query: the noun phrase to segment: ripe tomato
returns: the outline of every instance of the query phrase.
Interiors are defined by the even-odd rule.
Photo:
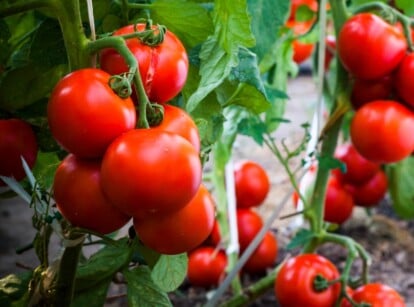
[[[165,103],[175,97],[182,89],[186,81],[189,63],[186,51],[184,47],[180,41],[172,32],[167,30],[165,34],[164,41],[156,47],[152,47],[144,44],[137,38],[126,39],[126,43],[128,47],[134,55],[139,64],[139,70],[147,96],[151,102]],[[129,69],[125,62],[124,58],[114,49],[105,49],[100,54],[100,64],[102,69],[113,75],[127,72]],[[129,25],[114,31],[113,36],[122,35],[134,33],[134,25]],[[145,30],[145,24],[137,24],[137,31],[141,31]]]
[[[1,155],[0,172],[0,176],[13,177],[18,181],[19,181],[26,177],[22,164],[21,156],[24,158],[30,168],[32,168],[36,161],[38,149],[36,137],[30,125],[27,123],[19,119],[4,119],[0,121],[0,157]],[[3,181],[0,179],[0,186],[4,185]]]
[[[321,291],[314,290],[314,281],[317,275],[320,275],[329,281],[337,279],[340,275],[335,265],[325,258],[316,254],[302,254],[295,257],[288,259],[282,267],[277,275],[274,288],[277,299],[281,307],[296,307],[300,306],[315,307],[332,307],[339,296],[340,290],[340,284],[336,283]]]
[[[374,176],[366,182],[359,185],[355,185],[353,191],[353,197],[355,201],[356,205],[367,207],[375,206],[384,198],[386,193],[388,189],[388,182],[387,177],[384,171],[378,170]]]
[[[64,149],[81,157],[90,158],[101,157],[110,143],[118,136],[123,133],[134,128],[136,123],[136,111],[133,103],[130,98],[124,99],[120,98],[111,88],[108,83],[110,75],[102,70],[91,68],[87,68],[72,72],[59,81],[52,93],[49,100],[47,112],[49,125],[53,136]]]
[[[404,300],[397,291],[390,287],[386,285],[378,283],[370,283],[372,284],[367,284],[360,287],[355,290],[352,296],[353,300],[358,303],[362,303],[363,302],[368,304],[372,307],[385,307],[383,306],[392,307],[406,307]]]
[[[352,105],[355,110],[359,109],[362,105],[375,100],[384,100],[389,99],[392,93],[393,85],[393,80],[390,76],[386,76],[380,79],[370,80],[355,79],[353,85],[351,96],[350,100]]]
[[[259,215],[254,211],[250,209],[237,209],[237,223],[240,251],[244,251],[260,230],[263,225],[263,221],[260,215]]]
[[[80,159],[70,153],[61,163],[56,171],[53,187],[54,191],[54,197],[57,207],[63,216],[73,225],[95,231],[102,234],[107,234],[115,231],[122,227],[130,220],[130,216],[124,214],[109,202],[103,194],[100,187],[100,168],[101,164],[99,160],[86,159]]]
[[[399,161],[410,155],[414,149],[414,113],[398,102],[390,100],[378,100],[367,104],[357,110],[351,123],[350,130],[350,134],[352,142],[359,153],[367,159],[377,163],[390,163]]]
[[[391,73],[398,65],[402,61],[407,49],[407,43],[403,33],[396,27],[389,24],[379,17],[371,13],[361,13],[353,16],[346,21],[340,31],[338,38],[338,55],[344,66],[349,72],[357,78],[370,80],[381,78]]]
[[[256,249],[244,265],[243,270],[250,273],[260,273],[273,266],[276,260],[278,249],[277,241],[275,237],[272,232],[268,231],[263,238],[263,239]]]
[[[299,7],[304,6],[308,7],[311,11],[316,12],[317,12],[318,7],[318,3],[317,0],[292,0],[291,3],[290,11],[290,15],[288,21],[294,21],[296,18],[296,12]]]
[[[255,206],[258,206],[263,203],[270,189],[270,182],[266,172],[260,164],[249,160],[243,160],[235,164],[234,169],[235,190],[237,206],[239,208],[247,208]]]
[[[345,188],[335,176],[331,176],[328,182],[326,195],[325,199],[324,214],[324,220],[328,222],[333,223],[341,224],[348,220],[352,213],[354,206],[354,202],[352,196]]]
[[[306,43],[302,42],[298,39],[293,39],[293,59],[295,63],[299,64],[303,62],[308,59],[311,55],[313,51],[314,45],[313,43]],[[286,25],[288,28],[292,28],[294,35],[300,35],[305,33],[311,28],[312,24],[311,22],[304,22],[288,21]]]
[[[333,170],[334,175],[339,178],[341,182],[345,183],[349,183],[357,185],[365,182],[371,178],[380,169],[380,165],[366,159],[362,156],[359,153],[355,148],[352,143],[345,143],[338,146],[335,151],[334,157],[344,163],[346,167],[346,171],[347,172],[343,173],[338,169]]]
[[[188,266],[187,277],[189,281],[193,286],[206,287],[217,286],[222,278],[224,277],[226,266],[227,268],[227,257],[225,253],[220,250],[216,250],[215,248],[206,246],[207,247],[200,247],[196,249],[189,254],[188,261]]]
[[[159,216],[146,217],[142,219],[134,218],[134,227],[139,238],[144,244],[156,251],[163,254],[177,254],[190,251],[201,244],[209,235],[213,227],[215,215],[215,207],[213,199],[207,189],[202,184],[193,199],[181,209],[172,213]]]
[[[403,100],[405,102],[412,108],[414,108],[414,98],[412,94],[412,89],[414,85],[414,53],[410,53],[405,56],[398,68],[394,77],[394,85],[397,93]]]
[[[219,224],[217,220],[215,220],[214,223],[212,230],[208,238],[205,243],[207,244],[205,245],[210,245],[216,247],[221,243],[221,233]]]
[[[104,192],[114,205],[127,214],[137,218],[141,218],[150,215],[156,215],[174,212],[184,207],[195,195],[201,183],[202,169],[198,153],[190,143],[179,135],[164,131],[149,129],[136,129],[125,133],[117,138],[108,148],[103,158],[101,182]]]
[[[175,133],[183,137],[189,141],[199,153],[200,149],[200,138],[197,127],[195,123],[191,117],[183,110],[181,108],[166,104],[164,106],[164,117],[162,122],[157,126],[150,127],[153,129],[157,129],[170,132]]]

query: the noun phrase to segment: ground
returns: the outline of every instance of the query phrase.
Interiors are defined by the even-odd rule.
[[[408,306],[414,306],[414,221],[403,221],[394,216],[389,199],[387,198],[369,215],[362,209],[356,210],[351,220],[341,227],[338,231],[350,236],[362,244],[372,256],[372,265],[369,272],[371,280],[385,283],[393,287],[405,297]],[[29,244],[33,239],[35,233],[31,225],[31,209],[18,198],[0,200],[0,276],[22,271],[37,265],[33,250],[28,251],[21,254],[16,254],[15,250]],[[316,100],[315,86],[310,77],[305,75],[290,81],[288,91],[290,98],[286,112],[285,118],[290,119],[292,123],[282,125],[275,135],[278,141],[285,138],[288,145],[294,145],[301,141],[303,130],[300,125],[311,120],[313,112],[313,106]],[[260,147],[247,138],[242,137],[237,140],[235,148],[235,159],[252,159],[262,164],[270,174],[272,189],[264,204],[258,210],[265,220],[280,205],[282,200],[290,193],[290,185],[281,166],[266,148]],[[279,247],[278,263],[287,255],[286,246],[297,228],[303,222],[299,219],[278,219],[272,223],[272,228],[278,239]],[[204,289],[192,288],[186,281],[175,294],[170,295],[175,306],[195,306],[200,305],[204,302],[209,291]],[[325,245],[318,251],[330,259],[341,268],[345,258],[345,252],[342,248],[332,245]],[[268,292],[249,306],[263,306],[276,305],[276,301],[272,290]],[[107,306],[122,306],[125,302],[125,298],[121,296],[108,301]],[[288,200],[279,216],[294,212],[292,205]],[[248,285],[261,276],[244,276],[242,280],[244,285]],[[52,255],[58,252],[58,240],[54,239],[51,250]],[[112,295],[123,294],[123,287],[113,290]],[[357,273],[360,268],[360,263],[356,262],[353,269]],[[293,165],[299,163],[299,159],[292,161]]]

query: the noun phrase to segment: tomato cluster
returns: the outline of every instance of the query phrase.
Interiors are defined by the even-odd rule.
[[[361,13],[353,16],[345,22],[339,33],[337,45],[339,59],[352,78],[353,86],[351,97],[352,104],[356,111],[351,123],[350,134],[353,143],[358,152],[367,159],[377,163],[392,163],[400,161],[410,155],[414,150],[414,114],[413,110],[414,102],[411,93],[414,77],[414,54],[408,51],[406,39],[400,26],[387,23],[378,16],[371,13]],[[364,46],[356,49],[355,46]]]

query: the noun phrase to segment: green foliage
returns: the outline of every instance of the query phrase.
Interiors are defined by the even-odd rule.
[[[187,256],[184,252],[184,254],[174,255],[161,255],[159,259],[153,268],[151,274],[153,281],[160,287],[162,291],[169,292],[176,290],[180,286],[184,280],[186,276],[187,268]]]
[[[32,272],[26,272],[19,275],[13,274],[9,275],[0,280],[0,306],[8,307],[27,306],[29,300],[28,289],[29,283],[32,277]]]
[[[414,16],[414,2],[410,0],[396,0],[395,3],[396,7],[402,10],[406,15],[410,16]]]
[[[289,250],[299,247],[302,247],[308,243],[313,239],[315,235],[311,230],[302,228],[304,229],[302,229],[299,230],[289,243],[286,248]]]

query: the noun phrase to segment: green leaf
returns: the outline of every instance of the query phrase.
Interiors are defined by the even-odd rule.
[[[105,305],[105,303],[109,286],[112,280],[112,277],[108,277],[108,278],[101,280],[97,283],[83,291],[76,292],[70,306],[76,307],[80,306],[81,307],[85,306],[92,307],[101,307]]]
[[[314,234],[311,230],[305,229],[300,229],[291,240],[286,247],[289,250],[306,245],[314,236]]]
[[[414,2],[411,0],[396,0],[395,3],[396,7],[402,10],[404,13],[405,14],[412,17],[413,15],[414,17]]]
[[[250,116],[251,117],[245,118],[239,122],[238,129],[239,133],[248,136],[252,137],[256,142],[258,144],[262,147],[264,139],[263,136],[267,131],[267,128],[264,122],[258,117]]]
[[[181,285],[184,280],[186,276],[187,270],[187,254],[183,253],[178,255],[161,255],[158,261],[152,270],[151,274],[152,278],[156,284],[160,287],[160,289],[166,292],[170,292],[175,290]]]
[[[166,293],[162,291],[156,283],[152,280],[151,276],[151,272],[147,266],[139,266],[131,270],[124,270],[123,273],[126,279],[128,286],[127,294],[128,296],[128,307],[155,307],[172,306],[172,305]]]
[[[156,22],[165,25],[170,31],[177,35],[186,47],[190,49],[206,40],[208,36],[213,33],[213,22],[207,10],[200,5],[191,1],[181,0],[157,0],[152,5],[151,16],[155,23]]]
[[[28,289],[29,283],[33,275],[34,274],[30,271],[18,274],[12,274],[0,279],[0,306],[8,307],[9,306],[27,306],[29,301],[29,294]]]
[[[35,177],[42,187],[48,189],[52,187],[55,172],[58,166],[59,166],[60,160],[55,152],[49,152],[47,153],[39,151],[37,158],[36,163],[32,171]]]
[[[406,219],[410,219],[414,218],[414,157],[410,157],[400,162],[395,164],[391,164],[387,165],[386,169],[388,178],[388,186],[391,198],[393,203],[393,207],[396,213],[402,218]]]
[[[346,171],[346,165],[339,160],[331,156],[318,156],[317,158],[319,163],[318,164],[321,169],[329,170],[339,168],[344,174]]]

